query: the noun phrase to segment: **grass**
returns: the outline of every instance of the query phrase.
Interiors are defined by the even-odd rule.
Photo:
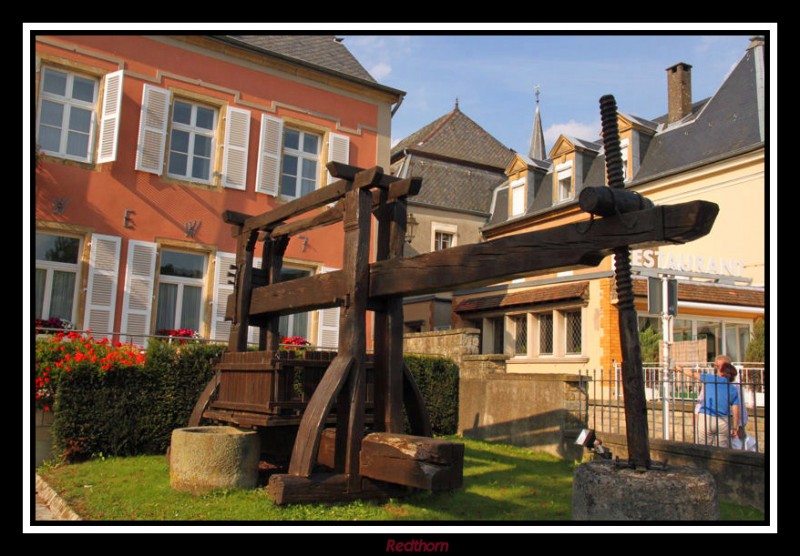
[[[45,465],[37,471],[84,520],[130,521],[304,521],[380,521],[403,522],[465,521],[567,521],[571,519],[573,464],[550,455],[509,446],[458,438],[465,446],[464,487],[451,492],[435,493],[423,491],[383,503],[359,501],[345,504],[328,505],[320,504],[276,506],[263,489],[221,491],[200,496],[174,491],[169,484],[169,470],[164,456],[142,456],[122,458],[97,458],[84,463],[68,465]],[[723,504],[721,509],[724,520],[763,520],[763,514],[753,509]]]

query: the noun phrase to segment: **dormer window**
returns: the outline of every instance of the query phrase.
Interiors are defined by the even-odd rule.
[[[627,138],[620,141],[620,148],[622,163],[622,168],[624,181],[626,182],[630,181],[628,166],[629,141]]]
[[[521,216],[525,211],[525,178],[521,178],[514,181],[510,184],[511,198],[511,217]]]
[[[574,194],[573,181],[573,165],[572,161],[568,161],[555,167],[555,172],[557,183],[557,202],[563,202],[573,198]]]

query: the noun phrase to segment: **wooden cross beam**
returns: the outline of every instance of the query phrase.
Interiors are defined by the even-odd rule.
[[[410,296],[489,284],[522,276],[530,276],[584,266],[596,266],[616,248],[627,246],[641,247],[692,241],[709,233],[719,210],[716,204],[704,201],[695,201],[681,204],[661,206],[617,216],[611,216],[589,222],[582,222],[504,237],[482,243],[465,245],[408,258],[393,258],[372,263],[369,268],[369,301],[395,296]],[[249,315],[286,314],[343,305],[345,292],[343,271],[337,271],[252,289]]]

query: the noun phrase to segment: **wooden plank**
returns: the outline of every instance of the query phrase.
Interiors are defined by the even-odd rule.
[[[299,198],[279,206],[268,212],[246,219],[242,227],[242,233],[246,234],[256,231],[263,230],[296,216],[339,200],[348,191],[353,188],[367,188],[379,186],[381,180],[383,176],[383,170],[378,166],[364,170],[360,170],[351,180],[339,180],[331,184],[315,190]]]
[[[269,234],[273,238],[301,233],[339,222],[343,217],[343,205],[340,200],[336,205],[311,217],[276,226]],[[386,202],[391,203],[417,193],[420,189],[422,180],[418,178],[407,178],[390,184],[387,192],[383,190],[373,190],[372,206],[374,211],[381,206],[381,193],[386,198]]]
[[[216,393],[220,382],[220,373],[218,370],[207,384],[203,391],[201,393],[194,407],[189,419],[187,426],[190,427],[195,427],[199,426],[202,420],[204,411],[207,409],[213,397]]]
[[[288,474],[275,474],[270,477],[267,487],[267,492],[277,505],[312,503],[321,503],[344,502],[358,500],[385,500],[405,494],[407,490],[399,486],[363,478],[359,480],[359,486],[357,490],[349,490],[347,478],[342,474],[317,474],[309,478],[295,476]]]
[[[237,266],[234,290],[234,313],[230,333],[228,349],[232,352],[244,352],[247,348],[247,337],[250,315],[249,310],[253,288],[251,283],[253,267],[253,259],[256,237],[254,233],[240,235],[237,242]]]
[[[340,354],[331,363],[310,401],[302,418],[293,450],[289,470],[290,475],[307,477],[311,475],[315,461],[323,426],[336,398],[343,387],[353,364],[353,359]]]
[[[362,442],[361,461],[361,474],[365,477],[400,484],[406,486],[437,491],[450,490],[461,487],[463,483],[463,471],[464,445],[439,439],[387,433],[375,433],[366,436]]]
[[[490,284],[500,279],[507,280],[587,266],[596,266],[616,248],[627,245],[646,246],[689,241],[705,235],[710,231],[719,209],[716,204],[704,201],[695,201],[677,205],[663,206],[618,216],[595,219],[591,226],[584,222],[508,236],[481,243],[465,245],[412,257],[376,262],[370,265],[369,297],[409,296]],[[343,271],[335,271],[253,290],[250,310],[252,315],[274,312],[285,314],[335,306],[343,302],[345,291]]]
[[[224,409],[235,411],[240,411],[256,413],[270,413],[270,406],[266,404],[261,404],[247,403],[228,400],[217,400],[210,404],[211,409],[217,410]]]

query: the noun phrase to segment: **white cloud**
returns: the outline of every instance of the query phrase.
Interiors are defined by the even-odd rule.
[[[561,134],[571,137],[592,141],[599,140],[601,129],[601,124],[599,120],[589,123],[576,122],[573,118],[566,123],[558,123],[551,125],[544,130],[546,144],[552,146]]]
[[[370,68],[369,72],[372,76],[374,78],[379,81],[387,77],[391,73],[392,69],[391,65],[383,61],[376,64]]]

